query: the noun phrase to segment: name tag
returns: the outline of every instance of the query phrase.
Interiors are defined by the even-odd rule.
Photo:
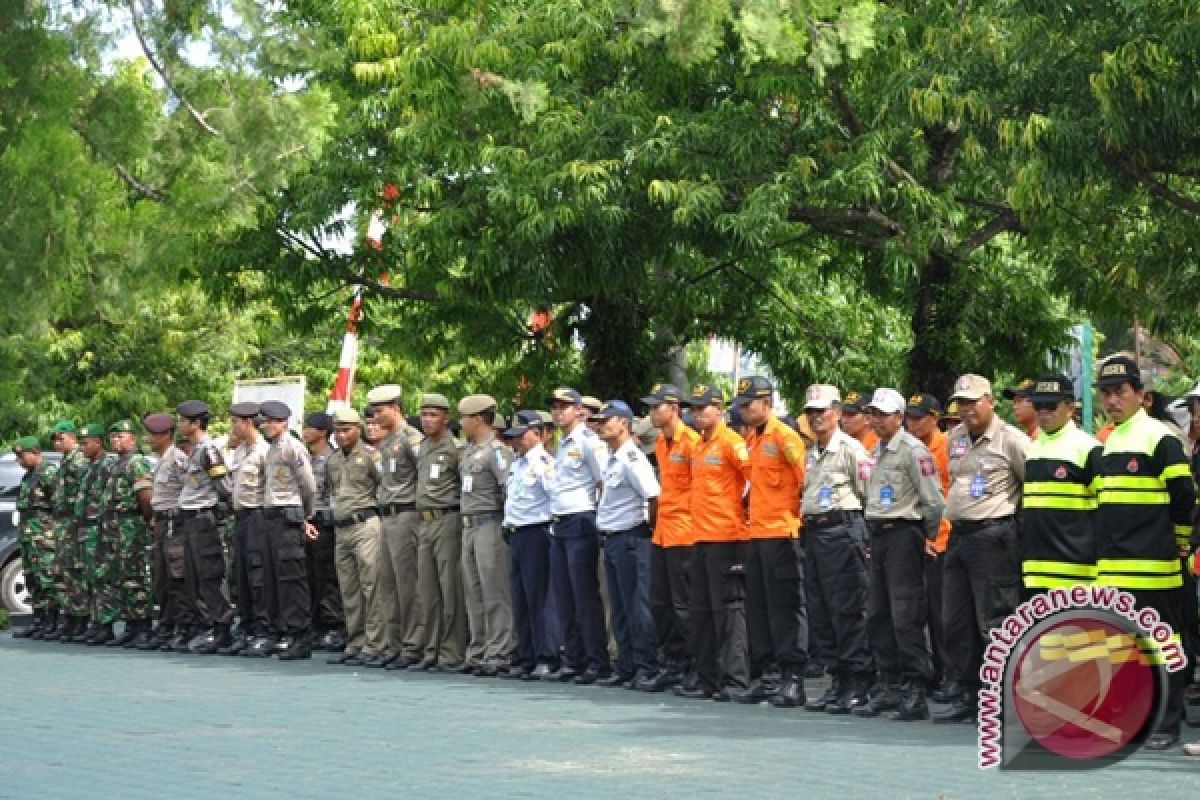
[[[462,477],[462,491],[465,493],[470,493],[473,488],[473,475],[467,474]]]
[[[435,480],[439,478],[441,471],[440,465],[436,464],[430,466],[430,479]]]

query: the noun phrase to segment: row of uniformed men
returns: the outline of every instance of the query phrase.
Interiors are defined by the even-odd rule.
[[[554,457],[544,450],[544,419],[535,411],[519,411],[503,436],[519,455],[509,469],[509,451],[494,439],[495,402],[485,396],[466,397],[458,407],[471,445],[461,454],[445,431],[450,404],[438,394],[422,397],[423,440],[403,421],[397,386],[374,389],[367,398],[387,434],[376,450],[360,442],[360,418],[352,411],[337,412],[333,421],[339,448],[327,468],[349,642],[335,662],[404,668],[414,666],[544,677],[662,689],[672,680],[667,667],[693,670],[678,694],[871,715],[891,709],[900,720],[926,717],[926,690],[934,674],[927,631],[926,568],[948,523],[954,528],[942,567],[943,656],[950,707],[934,719],[973,720],[975,673],[986,631],[1011,611],[1020,595],[1023,560],[1026,591],[1094,579],[1133,590],[1182,628],[1182,572],[1176,548],[1186,548],[1195,496],[1181,444],[1141,410],[1141,382],[1135,363],[1117,358],[1105,365],[1098,383],[1119,436],[1092,457],[1095,482],[1079,475],[1091,462],[1063,449],[1096,442],[1074,428],[1071,384],[1059,376],[1047,377],[1029,391],[1042,431],[1029,456],[1039,471],[1025,493],[1029,439],[994,415],[990,383],[970,374],[955,385],[963,423],[944,438],[922,428],[934,401],[881,388],[865,406],[879,442],[871,454],[838,427],[841,399],[834,386],[813,386],[806,395],[805,417],[814,441],[806,455],[803,441],[770,413],[772,386],[760,377],[744,379],[735,398],[747,440],[725,426],[721,392],[699,385],[685,398],[675,387],[659,386],[644,400],[659,431],[657,478],[631,440],[632,410],[618,400],[590,415],[573,389],[559,389],[551,399],[553,423],[563,432]],[[1164,490],[1118,499],[1124,475],[1101,476],[1104,469],[1135,471],[1143,457]],[[811,626],[812,650],[835,680],[827,693],[806,703],[802,685]],[[610,664],[595,568],[603,545],[611,619],[618,646],[616,670]],[[1173,701],[1154,746],[1177,735],[1179,704]],[[314,537],[304,497],[272,508],[304,507],[289,520]],[[467,649],[459,597],[465,594],[470,630]],[[689,405],[697,433],[681,423],[680,406]],[[1018,547],[1016,514],[1023,501],[1025,533]],[[262,628],[279,635],[294,631],[267,619]],[[583,423],[589,415],[601,423],[599,439]],[[210,478],[220,477],[210,458],[200,465]],[[1118,525],[1094,525],[1110,516]]]

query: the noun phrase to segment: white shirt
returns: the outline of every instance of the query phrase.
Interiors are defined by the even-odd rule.
[[[661,489],[650,462],[630,438],[609,456],[604,472],[603,484],[604,488],[597,511],[597,528],[602,531],[613,532],[627,531],[647,521],[648,500],[659,496]]]
[[[586,425],[579,423],[571,433],[563,438],[559,446],[555,460],[553,491],[553,513],[557,516],[594,510],[596,506],[596,487],[603,481],[603,466],[608,460],[607,446]]]

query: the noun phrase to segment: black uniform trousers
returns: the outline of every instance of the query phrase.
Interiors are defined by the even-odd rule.
[[[154,601],[157,607],[159,624],[164,626],[173,627],[176,614],[170,602],[171,595],[169,591],[170,573],[167,561],[167,551],[168,541],[172,526],[176,524],[175,512],[155,511],[151,560],[152,588]]]
[[[265,635],[268,631],[263,563],[265,547],[262,514],[262,510],[257,508],[234,510],[234,566],[237,589],[236,602],[241,629],[247,635]]]
[[[806,589],[811,637],[816,641],[816,650],[828,672],[844,678],[868,681],[873,671],[873,665],[866,641],[865,612],[868,590],[865,523],[860,512],[832,512],[814,517],[835,520],[830,524],[823,524],[806,515],[804,529],[806,557]]]
[[[808,624],[806,599],[804,595],[804,552],[797,538],[752,538],[747,542],[745,568],[746,615],[749,647],[749,677],[757,680],[772,663],[778,664],[784,678],[793,677],[802,679],[808,656]]]
[[[694,544],[689,566],[690,618],[697,675],[701,687],[714,693],[726,687],[745,688],[748,682],[744,566],[745,541],[701,542]]]
[[[265,551],[263,562],[263,583],[270,633],[283,636],[306,635],[310,631],[311,611],[305,552],[305,539],[302,510],[298,507],[265,508],[262,514]]]
[[[1187,594],[1188,584],[1186,580],[1183,588],[1171,590],[1124,589],[1134,597],[1136,608],[1154,608],[1165,623],[1182,639],[1181,646],[1186,643],[1186,637],[1182,637],[1181,633],[1186,625],[1188,614],[1187,607],[1196,603],[1195,593]],[[1184,712],[1184,694],[1190,679],[1194,665],[1189,655],[1188,665],[1178,671],[1167,674],[1167,696],[1162,718],[1156,732],[1169,733],[1179,736]]]
[[[316,540],[305,539],[305,551],[312,617],[311,626],[316,632],[345,631],[345,622],[336,568],[335,550],[336,535],[331,512],[318,512],[318,519],[315,525],[319,534]],[[323,514],[329,519],[322,519]]]
[[[932,657],[926,631],[925,555],[924,551],[925,535],[923,523],[919,521],[897,520],[882,522],[867,522],[870,533],[869,594],[867,610],[867,632],[876,666],[884,683],[895,684],[897,677],[917,687],[927,687],[933,680]]]
[[[196,511],[181,511],[175,526],[175,536],[181,537],[184,552],[183,567],[183,590],[176,626],[210,628],[216,625],[229,625],[233,615],[226,580],[226,564],[222,540],[214,509]]]
[[[944,657],[945,641],[943,629],[943,578],[945,555],[943,552],[936,557],[925,556],[925,580],[926,610],[931,649],[933,673],[933,683],[940,683],[944,674]]]
[[[691,665],[689,622],[689,585],[688,566],[693,548],[689,545],[684,546],[662,547],[655,545],[652,552],[651,575],[651,609],[657,634],[659,647],[665,666],[679,670],[689,669]]]
[[[546,631],[546,604],[548,591],[549,557],[549,523],[505,529],[504,537],[509,547],[509,572],[514,624],[517,636],[517,651],[513,665],[532,670],[540,663],[553,665],[558,659]]]
[[[943,580],[943,621],[945,667],[946,679],[957,682],[965,691],[976,691],[979,685],[979,669],[989,630],[1001,624],[1019,602],[1021,580],[1020,563],[1017,548],[1017,526],[1013,517],[998,520],[954,523],[945,557]]]
[[[550,540],[550,578],[557,614],[560,638],[567,666],[579,670],[591,668],[604,673],[610,670],[607,630],[599,590],[599,535],[595,525],[595,512],[590,511],[564,515],[555,519]]]

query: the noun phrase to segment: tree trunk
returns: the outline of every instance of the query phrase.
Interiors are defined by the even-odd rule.
[[[637,410],[637,402],[661,376],[655,377],[656,359],[651,351],[647,330],[649,321],[633,299],[619,296],[598,296],[585,301],[590,313],[577,327],[584,343],[585,388],[603,400],[618,398],[627,401]]]
[[[956,362],[955,346],[962,320],[962,298],[952,297],[955,266],[952,255],[935,249],[922,264],[911,326],[914,344],[909,356],[909,380],[914,389],[932,393],[944,401],[952,392],[954,383],[963,367]]]

